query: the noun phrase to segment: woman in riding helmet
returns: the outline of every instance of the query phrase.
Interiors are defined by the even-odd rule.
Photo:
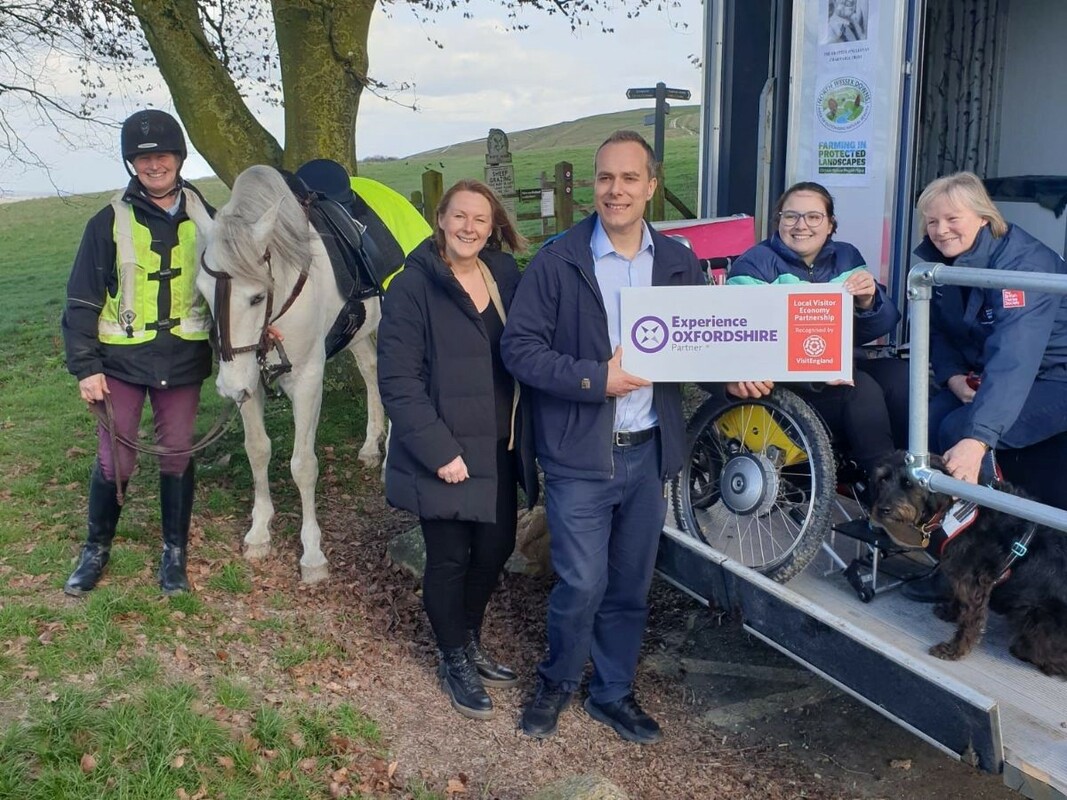
[[[121,497],[135,464],[136,452],[113,437],[135,441],[146,394],[152,405],[156,443],[176,454],[159,457],[163,552],[157,577],[164,595],[189,590],[186,572],[187,546],[194,487],[194,466],[189,454],[202,381],[212,372],[209,308],[195,289],[197,225],[214,213],[197,190],[179,176],[188,151],[179,122],[161,110],[142,110],[129,117],[121,128],[121,153],[131,179],[128,185],[88,222],[70,275],[62,324],[68,369],[78,380],[81,399],[107,409],[98,425],[98,451],[89,482],[88,535],[76,567],[63,590],[77,597],[95,588],[107,563],[121,508]]]

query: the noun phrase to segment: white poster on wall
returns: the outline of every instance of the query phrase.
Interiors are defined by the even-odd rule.
[[[815,181],[827,186],[834,198],[838,228],[834,238],[856,245],[868,267],[883,283],[888,281],[891,217],[895,195],[895,173],[900,137],[902,78],[904,74],[904,22],[907,17],[908,0],[794,0],[789,122],[786,185],[800,181]]]

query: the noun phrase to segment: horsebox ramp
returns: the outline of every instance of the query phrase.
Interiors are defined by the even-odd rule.
[[[872,603],[862,603],[840,572],[824,572],[825,562],[819,558],[786,585],[775,583],[668,524],[661,539],[657,570],[669,582],[709,606],[738,610],[747,631],[951,756],[991,772],[1001,772],[1007,786],[1034,800],[1067,800],[1067,681],[1049,677],[1008,654],[1010,633],[1003,619],[992,614],[982,643],[966,658],[957,662],[940,661],[927,653],[929,647],[948,638],[955,627],[934,617],[929,605],[914,603],[894,592],[880,594]]]

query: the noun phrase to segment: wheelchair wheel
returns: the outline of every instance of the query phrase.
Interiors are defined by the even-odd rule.
[[[832,500],[835,490],[835,462],[827,430],[816,412],[795,393],[779,388],[759,400],[710,397],[696,410],[687,428],[688,457],[672,489],[674,509],[679,527],[722,553],[782,583],[803,570],[819,550],[831,524]]]

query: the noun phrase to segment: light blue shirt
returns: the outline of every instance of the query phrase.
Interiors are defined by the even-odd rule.
[[[590,242],[594,263],[595,276],[605,304],[610,342],[613,351],[623,340],[621,325],[621,288],[626,287],[648,287],[652,285],[654,247],[651,234],[646,224],[642,223],[642,240],[636,256],[629,259],[617,253],[598,217]],[[624,397],[616,398],[614,431],[637,431],[647,429],[658,425],[658,418],[653,407],[653,388],[649,386],[633,391]],[[624,370],[628,349],[624,344],[623,357]]]

